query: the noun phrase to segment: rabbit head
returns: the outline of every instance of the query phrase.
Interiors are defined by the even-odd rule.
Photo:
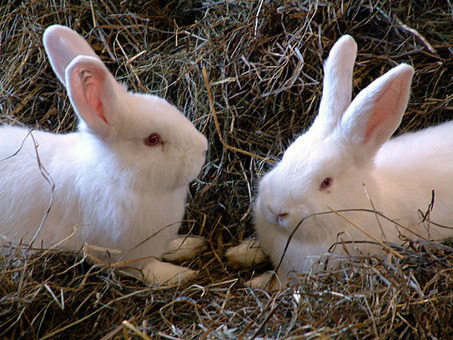
[[[337,239],[337,234],[348,230],[354,235],[355,229],[329,210],[352,209],[371,209],[369,197],[379,197],[380,191],[378,180],[373,172],[375,156],[383,143],[389,138],[399,125],[408,100],[413,69],[407,65],[400,65],[376,80],[358,94],[351,103],[352,75],[357,47],[352,37],[345,35],[334,45],[324,66],[323,94],[318,115],[310,129],[294,141],[286,151],[277,166],[263,177],[259,185],[258,194],[254,208],[256,229],[262,246],[274,262],[278,263],[283,252],[290,233],[296,230],[287,254],[297,271],[307,271],[311,262],[304,262],[305,256],[326,251]]]
[[[179,110],[165,100],[156,96],[128,92],[124,85],[118,83],[86,41],[79,34],[67,27],[55,25],[46,30],[43,38],[45,48],[55,72],[62,83],[67,87],[70,100],[79,118],[79,131],[90,135],[89,142],[97,144],[95,148],[112,162],[112,169],[122,169],[118,172],[134,172],[137,187],[148,189],[152,183],[153,190],[162,189],[166,190],[185,186],[197,176],[204,162],[207,148],[207,140]]]

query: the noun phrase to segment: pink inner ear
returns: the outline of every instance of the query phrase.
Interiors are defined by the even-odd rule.
[[[364,138],[365,145],[369,140],[373,134],[378,134],[377,139],[379,142],[381,139],[381,130],[386,130],[379,127],[386,127],[389,122],[393,120],[393,116],[398,113],[397,110],[397,103],[402,94],[401,91],[396,90],[394,86],[390,82],[379,94],[375,101],[373,113],[370,117],[367,123],[366,130]],[[388,136],[383,136],[384,139]]]
[[[108,124],[107,120],[104,113],[104,108],[103,104],[101,100],[102,90],[105,80],[105,74],[96,70],[92,70],[86,69],[81,72],[81,77],[83,89],[84,94],[86,102],[93,108],[94,108],[97,114],[104,122]]]
[[[373,115],[368,122],[365,134],[364,143],[365,144],[368,142],[371,136],[379,125],[381,124],[381,120],[376,119],[374,115]]]

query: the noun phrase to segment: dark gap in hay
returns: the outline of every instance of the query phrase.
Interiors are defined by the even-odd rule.
[[[430,244],[415,244],[399,264],[379,258],[365,259],[336,272],[297,276],[292,283],[294,287],[275,294],[245,289],[242,284],[254,271],[235,271],[224,262],[223,254],[226,248],[253,234],[251,205],[259,176],[272,167],[271,163],[224,149],[215,128],[202,72],[203,66],[208,74],[223,138],[227,144],[256,155],[278,161],[286,147],[309,126],[316,114],[322,91],[322,64],[335,40],[345,33],[353,35],[359,45],[354,84],[355,94],[390,68],[401,62],[411,63],[416,69],[409,106],[400,131],[413,130],[452,119],[453,32],[451,28],[452,9],[447,2],[439,1],[290,1],[175,1],[123,2],[105,1],[52,1],[16,2],[0,6],[0,87],[0,121],[10,124],[13,118],[25,124],[61,132],[72,131],[76,125],[66,92],[53,73],[42,46],[42,33],[49,24],[59,23],[70,26],[85,36],[112,72],[132,89],[163,96],[183,110],[210,141],[209,159],[198,180],[190,186],[190,202],[182,232],[209,237],[208,251],[189,265],[202,271],[193,286],[159,290],[110,271],[100,271],[79,263],[80,257],[62,252],[51,252],[19,272],[11,272],[42,255],[19,254],[0,258],[0,333],[2,337],[40,337],[59,330],[55,337],[82,337],[99,338],[110,333],[118,339],[122,333],[121,324],[124,319],[154,337],[165,335],[182,338],[233,338],[243,334],[248,337],[313,337],[334,336],[355,338],[388,337],[428,337],[447,338],[453,336],[451,271],[453,251]],[[408,284],[412,274],[424,295]],[[295,303],[292,289],[299,289],[302,302]],[[58,306],[61,290],[65,298],[65,310]],[[270,268],[256,268],[257,274]],[[56,295],[56,302],[44,284]]]

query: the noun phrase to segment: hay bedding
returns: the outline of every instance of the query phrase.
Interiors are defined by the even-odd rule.
[[[359,46],[354,85],[356,93],[373,79],[400,62],[412,63],[416,69],[410,103],[401,130],[412,130],[452,118],[453,11],[450,3],[441,1],[346,1],[338,2],[310,1],[152,1],[148,2],[90,1],[39,1],[13,2],[0,6],[0,92],[1,122],[7,124],[26,124],[60,132],[74,129],[74,116],[65,91],[53,73],[42,46],[42,33],[48,25],[58,23],[72,27],[87,38],[109,68],[133,90],[159,94],[183,109],[210,141],[207,163],[198,180],[192,184],[186,221],[181,231],[208,237],[210,249],[189,265],[200,270],[199,278],[183,287],[155,288],[119,274],[117,270],[89,266],[80,255],[50,250],[35,253],[25,252],[23,247],[3,249],[0,264],[0,338],[204,338],[223,339],[246,338],[320,338],[340,336],[350,338],[449,338],[453,336],[453,251],[450,244],[441,245],[422,241],[410,244],[407,250],[397,249],[403,258],[385,257],[344,258],[342,269],[333,272],[298,276],[283,290],[272,294],[244,288],[242,281],[269,268],[264,266],[254,271],[237,271],[227,265],[223,257],[225,249],[252,234],[251,203],[257,180],[280,156],[290,141],[313,120],[320,99],[322,62],[334,41],[344,33],[353,35]]]

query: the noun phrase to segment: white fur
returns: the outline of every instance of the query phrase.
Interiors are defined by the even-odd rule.
[[[369,85],[351,103],[352,74],[356,51],[356,44],[350,36],[344,36],[334,45],[324,68],[324,92],[318,116],[310,129],[298,138],[286,151],[280,163],[261,180],[255,206],[255,225],[262,249],[271,259],[275,266],[279,265],[283,255],[283,260],[277,271],[281,279],[286,280],[290,271],[303,272],[321,269],[318,261],[326,259],[322,256],[330,250],[342,253],[343,245],[332,246],[337,241],[377,240],[401,244],[400,232],[409,238],[424,238],[436,240],[453,236],[453,229],[438,227],[427,221],[421,222],[419,211],[427,212],[433,189],[435,193],[434,207],[430,215],[430,221],[453,227],[453,121],[388,140],[400,123],[408,101],[413,68],[404,64],[397,66]],[[341,213],[369,233],[371,238],[331,210],[362,209],[373,210],[373,204],[375,209],[396,222],[391,222],[373,212],[357,211]],[[347,247],[351,253],[367,253],[382,252],[382,246],[373,246],[369,243],[356,243]],[[333,179],[331,186],[322,189],[321,184],[328,177]],[[284,255],[284,250],[294,229],[297,229]],[[410,231],[396,225],[396,223],[409,227]]]
[[[169,241],[175,237],[184,214],[188,184],[197,176],[204,162],[207,140],[178,109],[159,97],[128,92],[123,85],[119,84],[83,38],[71,29],[56,25],[45,30],[44,44],[54,70],[68,90],[70,100],[79,118],[79,128],[77,132],[61,135],[15,127],[0,127],[0,233],[13,241],[31,242],[42,221],[43,226],[33,243],[34,247],[49,247],[60,243],[76,229],[74,235],[59,245],[67,249],[78,250],[86,243],[108,248],[118,248],[124,253],[123,260],[150,257],[136,264],[140,269],[144,266],[145,279],[161,284],[175,276],[175,266],[157,261],[164,252]],[[144,138],[152,133],[158,133],[164,142],[156,146],[145,145]],[[51,203],[52,186],[45,178],[42,171],[47,172],[54,187],[54,197]],[[50,204],[51,208],[47,217],[45,212]],[[180,272],[188,269],[179,267]],[[159,274],[153,271],[159,267]]]

